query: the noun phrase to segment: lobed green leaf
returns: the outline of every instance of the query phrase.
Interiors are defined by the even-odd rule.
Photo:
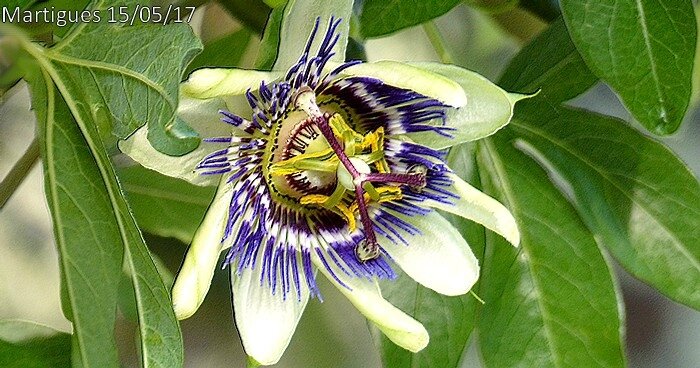
[[[195,132],[174,116],[177,107],[178,89],[182,69],[201,48],[201,44],[187,24],[159,25],[145,24],[118,26],[111,24],[82,23],[74,28],[60,43],[42,53],[43,57],[55,71],[55,76],[72,95],[79,96],[81,101],[91,109],[90,114],[110,128],[117,137],[125,138],[147,123],[149,127],[149,140],[159,151],[174,155],[186,153],[197,147],[199,140]],[[94,7],[99,8],[105,5],[99,1]]]
[[[123,262],[130,272],[134,286],[138,313],[143,367],[160,366],[175,367],[182,366],[182,340],[168,294],[159,276],[125,200],[98,129],[109,112],[97,113],[92,105],[84,103],[85,95],[73,88],[75,80],[66,80],[62,70],[46,52],[18,34],[18,39],[40,69],[40,76],[28,74],[32,87],[32,95],[39,123],[42,128],[47,197],[50,205],[61,262],[64,311],[74,324],[75,334],[72,343],[73,365],[89,367],[117,367],[118,363],[113,333],[118,285]]]
[[[52,218],[55,238],[59,253],[63,300],[64,313],[73,324],[73,363],[88,367],[118,367],[118,362],[114,334],[117,292],[122,265],[123,250],[119,231],[104,182],[68,107],[49,80],[47,86],[40,79],[32,84],[33,106],[36,112],[42,138],[42,153],[45,176],[45,190]]]
[[[124,198],[96,129],[85,120],[86,112],[68,95],[59,95],[55,89],[48,89],[46,96],[46,115],[39,118],[45,125],[45,154],[47,190],[62,260],[65,285],[71,305],[72,320],[76,331],[74,342],[74,364],[101,367],[118,366],[113,333],[116,308],[117,289],[122,267],[122,253],[127,268],[131,273],[136,295],[141,341],[141,351],[144,367],[159,366],[177,367],[182,365],[182,345],[179,327],[173,313],[168,293],[162,282]],[[45,74],[47,84],[53,88],[49,75]],[[41,95],[34,92],[35,99]]]

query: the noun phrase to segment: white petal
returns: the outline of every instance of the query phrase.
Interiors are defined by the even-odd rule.
[[[159,172],[165,175],[186,180],[194,184],[212,186],[218,183],[219,177],[215,175],[201,175],[193,169],[207,154],[226,147],[226,145],[201,142],[198,148],[191,152],[182,156],[170,156],[157,151],[150,143],[147,137],[148,131],[147,126],[143,126],[125,140],[119,142],[119,147],[121,151],[145,167]],[[203,138],[225,136],[230,136],[232,132],[231,126],[221,122],[218,110],[227,107],[222,99],[203,100],[191,99],[181,99],[177,114]]]
[[[494,133],[509,123],[513,115],[513,110],[517,101],[533,96],[508,93],[484,77],[474,72],[456,66],[433,63],[411,63],[413,67],[437,74],[458,84],[466,96],[467,104],[459,108],[451,108],[447,110],[446,126],[455,129],[448,133],[453,137],[446,137],[430,132],[419,132],[405,134],[412,140],[419,144],[435,149],[444,149],[458,144],[483,138]],[[434,124],[442,124],[436,120]]]
[[[476,222],[497,233],[502,236],[514,246],[518,246],[520,240],[520,236],[516,221],[508,209],[502,204],[496,200],[470,185],[455,174],[448,174],[453,181],[449,191],[460,196],[460,198],[456,200],[454,205],[446,204],[431,200],[424,202],[428,206],[445,211]]]
[[[479,273],[478,262],[467,243],[458,231],[445,219],[435,211],[423,216],[405,216],[392,211],[386,211],[409,223],[419,230],[420,234],[410,234],[400,229],[396,229],[408,243],[407,245],[400,241],[395,243],[380,234],[377,234],[380,245],[408,275],[421,284],[442,294],[451,296],[464,294],[468,292],[478,279]]]
[[[292,290],[284,301],[279,289],[274,296],[266,283],[263,287],[260,282],[262,255],[259,255],[257,267],[253,269],[244,269],[239,277],[236,273],[236,267],[231,267],[232,293],[235,321],[246,353],[256,361],[263,365],[269,365],[277,363],[289,344],[309,298],[308,288],[302,287],[301,300],[297,300],[297,294]]]
[[[338,283],[328,272],[315,253],[313,260],[319,269],[351,302],[365,317],[375,325],[394,343],[412,352],[418,352],[427,346],[429,339],[428,333],[422,324],[400,310],[383,298],[376,282],[365,279],[346,277],[340,270],[334,271],[350,289]]]
[[[225,226],[228,209],[233,193],[228,185],[221,185],[218,190],[202,222],[194,235],[193,239],[182,266],[177,275],[172,292],[174,312],[179,320],[185,319],[194,314],[201,304],[209,289],[222,247],[221,240]]]
[[[282,75],[278,73],[266,72],[233,68],[205,68],[197,70],[190,74],[188,80],[181,84],[180,91],[182,95],[201,99],[206,99],[217,97],[240,95],[244,93],[249,89],[254,90],[258,89],[262,81],[269,83],[275,80]]]
[[[464,106],[468,101],[463,88],[456,82],[444,76],[427,70],[403,63],[391,61],[380,61],[371,63],[363,63],[349,67],[341,73],[344,75],[353,76],[363,76],[376,78],[391,86],[412,90],[424,95],[438,100],[450,106],[457,107]]]

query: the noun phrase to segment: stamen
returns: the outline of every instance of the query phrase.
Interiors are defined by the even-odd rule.
[[[379,246],[377,242],[372,223],[367,210],[367,206],[364,197],[364,191],[362,184],[361,173],[357,170],[344,151],[343,148],[333,132],[330,125],[328,124],[329,114],[313,117],[315,122],[342,164],[352,177],[355,184],[355,194],[361,221],[365,234],[365,240],[356,246],[356,254],[359,260],[364,262],[369,260],[376,259],[379,255]]]

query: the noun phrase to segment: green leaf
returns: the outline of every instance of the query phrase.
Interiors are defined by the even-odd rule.
[[[0,320],[0,366],[7,368],[42,368],[65,367],[70,366],[71,335],[34,322],[14,320]]]
[[[252,37],[252,33],[248,30],[244,28],[209,43],[205,45],[203,51],[194,58],[185,71],[185,75],[189,75],[193,70],[204,67],[234,67],[238,66],[243,55]]]
[[[138,322],[138,316],[137,301],[133,283],[131,281],[133,276],[129,270],[125,270],[120,281],[119,288],[118,303],[119,311],[128,319],[135,322]],[[171,289],[174,281],[174,275],[157,255],[151,252],[150,256],[154,263],[160,277],[167,291]]]
[[[54,0],[42,1],[36,0],[34,1],[26,1],[29,5],[27,10],[34,12],[38,11],[42,11],[45,9],[64,10],[68,12],[83,11],[91,1],[89,0]],[[37,21],[29,24],[20,24],[21,26],[26,28],[30,32],[37,35],[43,32],[50,32],[59,39],[63,38],[71,29],[75,24],[68,22],[61,28],[56,21],[52,22],[41,23]],[[36,17],[36,19],[41,19],[43,18]]]
[[[509,207],[517,219],[522,236],[520,249],[513,248],[500,237],[487,234],[487,257],[483,265],[482,296],[485,302],[479,327],[481,351],[487,367],[529,366],[533,367],[592,366],[624,367],[624,358],[621,343],[621,336],[624,330],[621,321],[621,314],[611,273],[593,238],[570,205],[550,182],[543,170],[513,147],[517,140],[507,130],[479,143],[479,168],[485,188]]]
[[[695,291],[700,283],[699,254],[697,245],[700,207],[698,183],[682,162],[663,145],[645,137],[619,120],[581,111],[558,107],[557,103],[585,90],[592,81],[581,60],[572,55],[565,67],[559,67],[560,63],[550,63],[551,67],[526,67],[528,63],[546,66],[548,60],[563,60],[573,50],[562,41],[550,53],[540,52],[543,48],[532,46],[539,43],[546,47],[546,39],[541,36],[514,59],[502,79],[503,85],[526,91],[534,87],[542,88],[540,95],[519,105],[511,127],[522,139],[521,149],[535,157],[560,183],[565,180],[567,187],[561,188],[571,199],[590,230],[600,237],[601,242],[628,271],[676,301],[699,308],[700,298]],[[529,54],[545,56],[528,58]]]
[[[551,22],[558,18],[561,14],[558,2],[550,0],[519,0],[518,5],[541,18],[543,21]]]
[[[589,228],[600,238],[601,242],[630,273],[651,285],[670,298],[695,308],[700,309],[700,235],[700,185],[692,173],[668,148],[627,126],[620,120],[581,111],[561,108],[544,121],[532,116],[520,116],[511,126],[525,140],[524,151],[533,156],[554,175],[561,175],[571,188],[571,198]]]
[[[122,187],[126,192],[129,203],[134,216],[142,229],[148,232],[159,236],[176,238],[185,244],[189,244],[196,229],[201,221],[214,193],[214,188],[196,186],[182,180],[165,176],[139,166],[133,166],[117,171]]]
[[[201,44],[187,24],[118,26],[111,24],[83,23],[73,29],[62,41],[52,48],[41,52],[41,58],[55,70],[54,76],[73,96],[80,96],[82,103],[91,107],[91,114],[109,126],[117,137],[124,138],[148,122],[149,126],[149,139],[154,147],[162,152],[175,155],[189,152],[198,146],[199,140],[195,133],[175,116],[180,78],[182,69],[201,48]],[[105,3],[99,2],[95,8],[100,8]]]
[[[7,0],[5,4],[3,6],[11,11],[15,8],[25,9],[31,6],[39,0]]]
[[[307,41],[317,19],[319,23],[318,31],[310,50],[315,52],[323,40],[330,18],[343,19],[336,31],[340,36],[334,49],[335,55],[329,60],[339,62],[343,62],[348,38],[350,19],[352,12],[352,1],[316,0],[290,0],[284,7],[274,8],[268,25],[270,35],[266,29],[260,53],[267,53],[276,49],[273,70],[286,70],[298,61],[306,45]],[[265,62],[258,60],[257,65],[270,63],[268,58]],[[280,27],[279,33],[275,32],[276,26]]]
[[[41,68],[46,88],[38,80],[33,80],[33,96],[40,123],[46,126],[44,133],[47,192],[62,260],[64,286],[71,304],[69,308],[76,333],[73,342],[73,364],[89,367],[117,367],[117,360],[113,335],[117,288],[122,266],[122,253],[125,266],[131,273],[136,295],[141,343],[142,362],[144,367],[156,366],[179,367],[183,363],[181,334],[171,306],[169,295],[159,276],[125,200],[93,119],[105,115],[93,115],[94,110],[71,94],[72,90],[64,84],[60,74],[35,46],[24,41],[26,49],[35,57]]]
[[[590,72],[568,35],[563,19],[559,18],[521,50],[510,62],[498,83],[501,88],[522,93],[539,93],[532,98],[522,102],[519,106],[530,105],[534,103],[557,104],[568,100],[579,95],[588,89],[597,81],[597,77]]]
[[[63,306],[66,317],[73,322],[74,363],[87,367],[118,367],[114,334],[117,288],[121,272],[123,251],[119,232],[105,185],[82,136],[66,104],[56,93],[53,85],[46,86],[37,81],[32,86],[32,98],[43,139],[42,153],[45,176],[45,188],[54,226],[54,233],[60,256],[59,266],[62,274],[64,301],[71,304]]]
[[[460,3],[459,0],[428,0],[424,1],[418,0],[364,0],[360,17],[361,33],[363,37],[368,38],[382,36],[412,26],[419,24],[444,14]]]
[[[243,24],[248,29],[258,34],[262,34],[266,24],[265,23],[271,10],[269,6],[264,1],[258,0],[218,0],[217,2],[225,8],[231,16]],[[195,5],[195,2],[188,2],[192,5]]]
[[[255,64],[256,69],[270,71],[273,67],[278,54],[278,49],[280,40],[281,24],[285,8],[284,6],[273,8],[270,14],[266,25],[264,31]]]
[[[280,7],[281,6],[285,4],[286,4],[287,0],[263,0],[265,4],[266,4],[272,8]]]
[[[635,118],[651,131],[657,134],[669,134],[675,132],[681,123],[687,108],[691,92],[691,77],[696,39],[696,24],[691,1],[683,0],[562,0],[561,5],[566,22],[573,40],[590,69],[614,89]]]

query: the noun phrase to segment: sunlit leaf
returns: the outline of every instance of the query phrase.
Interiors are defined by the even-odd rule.
[[[510,208],[517,220],[522,235],[520,248],[513,248],[499,237],[487,234],[487,256],[483,266],[481,295],[485,301],[479,326],[480,346],[487,367],[529,366],[544,367],[577,366],[584,367],[595,366],[624,367],[624,359],[621,341],[623,330],[620,310],[611,273],[592,236],[581,221],[573,208],[548,180],[544,171],[514,148],[517,138],[505,131],[479,144],[479,170],[487,192],[495,196]]]
[[[559,109],[545,121],[529,116],[521,116],[512,124],[513,128],[525,141],[521,148],[550,170],[555,177],[562,176],[571,189],[570,197],[589,228],[601,238],[601,242],[628,271],[676,301],[700,310],[700,245],[700,187],[696,178],[674,154],[660,143],[648,138],[616,119],[570,109]]]
[[[691,78],[697,31],[692,2],[684,0],[652,1],[612,0],[562,0],[561,5],[564,17],[573,40],[590,69],[614,89],[635,118],[649,130],[657,134],[670,134],[677,130],[686,112],[691,92]]]

